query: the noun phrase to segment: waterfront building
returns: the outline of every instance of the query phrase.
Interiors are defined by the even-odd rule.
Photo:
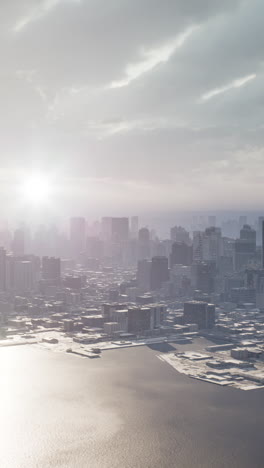
[[[209,304],[205,302],[199,301],[191,301],[184,303],[184,323],[194,323],[198,325],[200,329],[209,329],[214,327],[215,323],[215,307],[213,304]]]

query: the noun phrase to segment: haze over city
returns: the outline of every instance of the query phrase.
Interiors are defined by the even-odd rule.
[[[0,468],[263,468],[264,378],[264,209],[263,202],[264,116],[263,97],[264,3],[258,0],[2,0],[0,7],[0,201],[0,416]]]

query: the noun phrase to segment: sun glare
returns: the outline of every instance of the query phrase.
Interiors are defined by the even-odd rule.
[[[21,194],[24,200],[29,203],[34,204],[41,204],[46,203],[49,201],[52,191],[52,186],[50,180],[46,176],[38,174],[35,174],[26,179],[25,179],[21,186]]]

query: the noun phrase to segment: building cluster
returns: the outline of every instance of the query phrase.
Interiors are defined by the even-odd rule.
[[[139,260],[137,270],[138,287],[144,292],[158,290],[161,296],[168,298],[175,298],[196,299],[197,295],[202,299],[204,295],[209,296],[214,304],[229,301],[235,304],[253,303],[258,307],[264,307],[263,283],[264,273],[264,265],[262,255],[262,246],[257,245],[257,232],[251,225],[243,224],[240,230],[238,238],[230,238],[222,235],[221,228],[214,226],[207,227],[204,231],[194,231],[191,236],[184,228],[177,226],[171,229],[171,235],[169,251],[169,255],[156,256]]]
[[[238,341],[262,339],[262,314],[264,310],[264,265],[261,245],[258,245],[259,232],[244,219],[239,219],[239,237],[233,238],[222,235],[222,229],[216,226],[216,218],[210,215],[206,229],[189,231],[181,226],[172,226],[169,239],[162,240],[145,226],[140,227],[138,217],[126,218],[103,217],[101,221],[88,227],[85,218],[71,218],[68,234],[61,234],[56,227],[49,228],[39,227],[32,238],[25,226],[15,230],[9,237],[5,231],[0,232],[1,247],[0,252],[0,328],[2,334],[10,335],[17,329],[20,333],[56,330],[72,336],[78,342],[94,342],[131,336],[148,337],[183,335],[202,333],[224,340]],[[264,226],[259,220],[259,225],[264,239]]]
[[[264,382],[264,346],[256,348],[252,347],[247,348],[221,345],[223,346],[211,346],[206,348],[206,352],[197,352],[190,351],[169,353],[160,357],[177,370],[193,378],[221,386],[230,386],[244,390],[249,390],[263,388]]]
[[[223,337],[234,343],[249,342],[255,343],[259,341],[264,343],[264,312],[259,309],[255,308],[253,304],[247,304],[242,308],[234,308],[229,306],[218,309],[217,325],[216,323],[215,332],[218,337]]]

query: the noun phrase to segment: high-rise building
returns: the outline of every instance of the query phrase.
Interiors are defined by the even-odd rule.
[[[152,244],[152,252],[151,250],[152,257],[155,256],[164,256],[169,258],[172,249],[173,241],[169,239],[161,240],[156,239]]]
[[[254,244],[249,241],[240,239],[236,239],[234,247],[235,247],[235,271],[239,271],[243,270],[253,262],[255,257],[256,251]]]
[[[204,261],[209,262],[215,262],[216,265],[218,265],[221,254],[222,240],[221,233],[221,229],[216,227],[210,227],[206,228],[204,232],[198,231],[193,232],[193,260],[196,262],[200,262]]]
[[[105,322],[104,325],[104,333],[105,333],[110,336],[111,336],[118,332],[123,331],[124,330],[120,329],[120,326],[118,322]]]
[[[101,225],[101,234],[102,240],[107,241],[111,241],[115,243],[121,243],[129,240],[129,218],[123,217],[103,217]]]
[[[129,235],[129,218],[123,217],[119,218],[112,218],[112,241],[115,242],[121,242],[128,241]]]
[[[151,312],[150,308],[146,307],[131,307],[133,308],[128,308],[128,332],[133,333],[143,333],[146,331],[151,329]]]
[[[5,226],[1,226],[0,235],[0,244],[4,249],[8,251],[11,250],[12,244],[12,236],[10,231],[9,230],[7,225]]]
[[[103,217],[101,223],[101,237],[103,241],[110,241],[112,236],[112,218],[110,217]]]
[[[129,331],[128,330],[128,309],[124,308],[122,309],[115,309],[112,313],[112,320],[113,322],[117,322],[119,325],[119,330],[125,332]]]
[[[14,231],[13,244],[12,248],[14,256],[23,256],[25,252],[25,234],[23,230],[21,229],[17,229]]]
[[[185,303],[184,304],[184,323],[189,324],[194,323],[198,325],[199,329],[210,329],[214,327],[215,323],[215,307],[213,304],[209,304],[205,302],[199,301],[190,301]]]
[[[42,278],[47,280],[51,280],[60,281],[61,275],[61,262],[60,258],[50,257],[43,257],[42,260]]]
[[[174,242],[172,246],[172,250],[170,256],[170,268],[174,265],[183,265],[188,266],[192,264],[193,258],[193,253],[192,246],[187,245],[183,242]]]
[[[137,272],[137,283],[139,288],[143,291],[148,291],[150,290],[150,286],[151,270],[152,263],[150,260],[144,259],[138,261]]]
[[[163,283],[169,280],[168,258],[163,256],[157,256],[152,258],[151,271],[151,290],[157,290],[161,288]]]
[[[34,253],[39,256],[43,256],[48,254],[48,247],[47,238],[48,236],[46,226],[42,224],[38,228],[35,233],[34,237],[33,246]]]
[[[10,254],[6,256],[6,276],[5,274],[6,290],[9,291],[14,291],[20,294],[22,293],[29,292],[35,289],[38,281],[40,278],[40,261],[39,257],[32,255],[28,255],[20,257],[16,257]]]
[[[246,270],[245,274],[246,282],[246,287],[252,289],[255,293],[256,303],[256,307],[260,309],[262,311],[264,311],[264,270],[263,268],[261,269],[252,269]]]
[[[122,247],[122,262],[124,266],[129,266],[127,267],[133,266],[134,268],[137,264],[138,256],[138,244],[137,239],[130,239],[129,242],[124,243]]]
[[[131,217],[130,231],[131,235],[132,238],[136,239],[138,235],[139,224],[139,220],[138,216],[135,216]]]
[[[245,225],[247,224],[247,216],[245,215],[241,215],[239,218],[239,227],[240,229]]]
[[[144,259],[149,259],[151,254],[150,249],[151,244],[150,243],[150,232],[148,228],[144,227],[139,230],[138,235],[138,258],[139,260]]]
[[[148,228],[146,227],[144,227],[140,229],[138,233],[138,240],[143,243],[143,242],[148,243],[146,242],[150,242],[150,232]]]
[[[262,267],[264,270],[264,219],[262,222]]]
[[[222,240],[221,233],[221,229],[219,228],[214,227],[210,227],[205,230],[205,232],[203,238],[203,261],[210,262],[214,262],[218,266],[221,253]]]
[[[51,225],[47,231],[47,244],[46,255],[53,257],[53,256],[57,255],[60,250],[61,246],[61,240],[60,235],[56,226],[57,225]]]
[[[255,245],[256,243],[256,231],[249,226],[251,225],[244,225],[240,231],[240,239],[247,240],[251,242]]]
[[[232,220],[227,220],[222,222],[222,230],[224,235],[231,238],[236,239],[239,234],[239,224],[237,220],[231,219]]]
[[[248,225],[244,225],[240,232],[240,239],[236,239],[234,246],[234,250],[235,266],[236,271],[240,271],[244,269],[251,263],[255,261],[256,251],[256,231]]]
[[[70,238],[72,249],[73,255],[77,257],[80,253],[85,251],[86,243],[86,222],[84,218],[82,217],[75,217],[70,219]]]
[[[190,245],[191,242],[189,232],[184,229],[183,227],[179,226],[174,226],[176,227],[172,227],[170,231],[170,237],[172,241],[180,242],[184,242],[185,244]]]
[[[12,291],[14,288],[14,272],[15,256],[14,258],[11,254],[7,254],[9,255],[6,255],[6,273],[5,278],[6,290],[8,291]]]
[[[257,245],[260,246],[262,245],[262,224],[264,220],[264,216],[260,216],[256,221],[255,228],[256,226],[257,238]]]
[[[16,260],[14,263],[14,291],[20,294],[28,293],[33,291],[35,287],[35,280],[33,272],[33,266],[31,261],[23,260]]]
[[[233,258],[230,256],[221,256],[219,261],[218,270],[219,274],[223,276],[233,273],[234,269],[234,267]]]
[[[234,248],[235,240],[227,237],[222,237],[221,242],[221,255],[219,261],[218,268],[220,275],[223,275],[231,273],[234,271]]]
[[[1,247],[0,250],[0,291],[5,291],[6,289],[6,253],[5,249]]]
[[[214,292],[215,286],[216,266],[214,262],[199,262],[192,265],[192,284],[194,288],[208,294]]]
[[[113,321],[118,321],[116,316],[112,315],[117,311],[122,310],[122,311],[126,310],[126,308],[125,304],[113,303],[105,303],[103,304],[102,305],[102,312],[104,319],[104,321],[108,322]]]
[[[204,233],[200,231],[194,231],[193,234],[193,260],[196,262],[201,262],[203,259],[203,243]]]
[[[154,303],[152,304],[148,304],[148,306],[146,306],[150,309],[151,313],[151,317],[150,328],[152,330],[159,327],[163,322],[167,309],[168,308],[164,305]]]

